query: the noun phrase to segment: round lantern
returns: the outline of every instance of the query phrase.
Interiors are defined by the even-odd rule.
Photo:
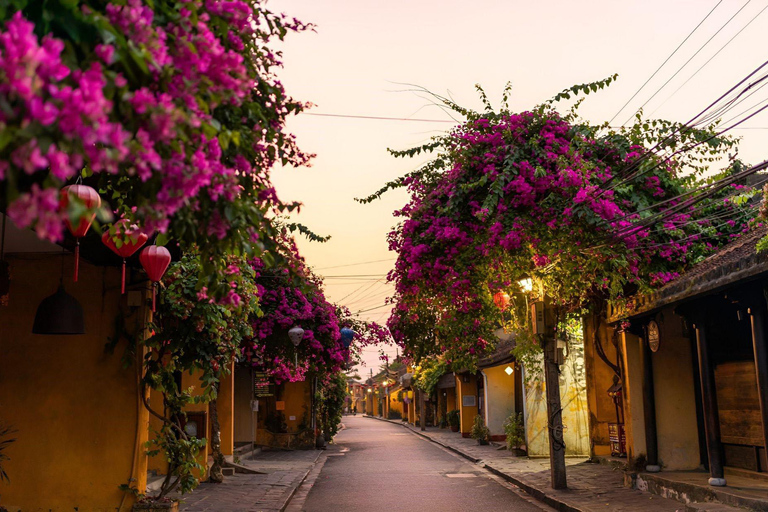
[[[162,246],[152,245],[143,249],[139,255],[139,259],[142,266],[153,284],[152,297],[152,310],[154,313],[156,306],[156,299],[157,283],[161,280],[171,261],[171,255],[167,248]]]
[[[116,233],[113,237],[107,230],[102,236],[102,242],[114,252],[123,259],[122,268],[121,293],[125,293],[125,283],[126,259],[131,256],[146,243],[148,238],[146,234],[139,232],[136,225],[128,225],[127,219],[123,219],[115,223]],[[118,248],[117,241],[122,240],[122,244]]]
[[[344,346],[345,350],[349,349],[356,333],[351,329],[347,327],[343,327],[345,328],[340,329],[341,340]]]
[[[504,292],[500,291],[493,295],[494,304],[500,309],[506,309],[510,302],[510,296]]]
[[[79,220],[78,225],[73,225],[70,220],[68,214],[65,220],[66,226],[72,235],[76,238],[75,255],[74,280],[77,283],[79,272],[79,258],[80,238],[84,237],[90,228],[95,218],[96,214],[94,210],[101,206],[101,199],[97,191],[93,188],[85,185],[77,184],[64,187],[60,192],[59,201],[60,211],[66,211],[71,201],[75,200],[83,204],[89,210]]]

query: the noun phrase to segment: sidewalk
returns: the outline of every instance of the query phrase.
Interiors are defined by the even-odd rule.
[[[729,511],[742,510],[717,504],[705,503],[686,504],[623,486],[624,475],[622,470],[605,465],[586,462],[584,458],[566,458],[568,489],[560,492],[550,488],[549,459],[530,459],[526,457],[516,457],[508,451],[492,445],[480,446],[473,439],[462,438],[460,434],[430,426],[423,432],[417,427],[398,421],[373,418],[401,425],[466,458],[519,487],[540,501],[562,512],[620,511],[625,512],[655,511],[664,512],[687,511]]]
[[[203,483],[193,492],[182,497],[181,510],[185,512],[251,512],[258,511],[271,512],[284,510],[293,495],[314,466],[323,451],[319,450],[297,450],[295,451],[269,451],[258,453],[253,461],[248,454],[241,460],[241,464],[265,474],[237,474],[225,477],[225,481],[221,484]]]

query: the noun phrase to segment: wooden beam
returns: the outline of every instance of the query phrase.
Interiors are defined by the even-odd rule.
[[[710,472],[709,485],[716,486],[725,486],[723,452],[720,437],[719,419],[714,374],[714,369],[711,365],[707,335],[707,329],[704,315],[700,313],[695,320],[694,328],[696,333],[697,347],[701,382],[702,402],[704,417],[704,423]]]
[[[655,398],[654,379],[652,359],[652,352],[648,343],[647,334],[641,341],[642,345],[643,363],[643,406],[645,430],[647,464],[645,469],[649,472],[658,472],[661,470],[658,459],[658,446]]]

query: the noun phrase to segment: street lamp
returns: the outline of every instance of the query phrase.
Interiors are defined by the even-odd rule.
[[[511,366],[507,366],[504,371],[509,376],[511,376],[514,371],[514,368]]]

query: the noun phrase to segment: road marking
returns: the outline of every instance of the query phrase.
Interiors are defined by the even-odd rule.
[[[479,475],[476,474],[468,473],[454,473],[450,474],[445,474],[446,477],[451,478],[475,478]]]

